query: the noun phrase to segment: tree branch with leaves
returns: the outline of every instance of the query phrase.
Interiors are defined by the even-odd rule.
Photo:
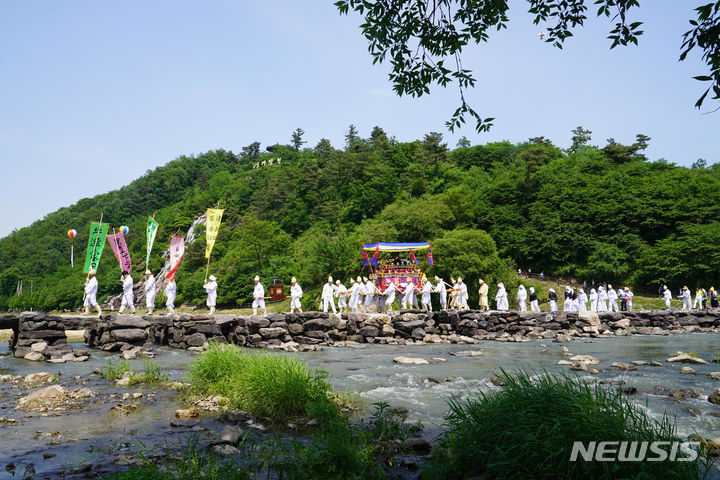
[[[491,31],[507,28],[509,6],[506,0],[339,0],[334,3],[341,14],[348,14],[351,10],[361,15],[365,21],[359,26],[369,43],[369,51],[374,64],[389,61],[391,68],[389,76],[394,91],[400,96],[420,97],[429,93],[432,85],[446,87],[454,83],[458,87],[460,104],[445,124],[452,133],[469,119],[474,119],[476,132],[489,131],[493,124],[494,117],[484,117],[468,103],[465,95],[468,89],[476,86],[477,80],[472,71],[464,67],[462,61],[463,49],[471,43],[479,44],[488,40]],[[681,62],[697,47],[702,53],[702,58],[710,70],[708,75],[701,75],[693,78],[710,84],[695,105],[699,109],[712,91],[712,100],[720,100],[720,0],[696,7],[697,18],[689,21],[693,28],[683,35]],[[573,35],[573,30],[583,26],[588,17],[589,0],[528,0],[530,13],[535,15],[534,24],[549,24],[543,38],[555,47],[562,48],[565,41]],[[640,7],[639,0],[595,0],[592,4],[598,8],[595,16],[609,18],[614,24],[607,38],[612,41],[610,48],[638,43],[643,22],[630,20],[630,11]]]

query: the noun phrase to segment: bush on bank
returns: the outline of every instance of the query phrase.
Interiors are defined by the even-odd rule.
[[[502,389],[475,393],[465,399],[452,398],[446,420],[445,431],[440,437],[440,444],[423,475],[422,479],[464,479],[469,477],[515,479],[650,479],[654,478],[696,480],[706,475],[705,466],[702,462],[655,461],[612,462],[570,461],[573,441],[680,441],[675,432],[675,421],[667,417],[655,422],[643,409],[624,400],[619,390],[590,385],[581,378],[568,375],[537,374],[522,372],[507,376],[507,383]]]
[[[306,364],[292,356],[267,353],[250,353],[234,345],[214,344],[190,366],[189,378],[192,393],[196,395],[220,395],[228,399],[229,407],[242,410],[279,421],[309,415],[312,409],[320,404],[332,404],[331,395],[331,386],[327,379],[328,373],[312,369]]]

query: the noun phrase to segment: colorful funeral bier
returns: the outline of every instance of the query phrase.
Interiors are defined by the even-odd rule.
[[[382,292],[393,282],[396,286],[411,283],[419,287],[426,266],[435,265],[430,242],[410,243],[377,242],[363,245],[362,249],[363,267],[370,267],[371,277],[378,290]],[[422,266],[416,255],[416,251],[425,251],[426,259]]]

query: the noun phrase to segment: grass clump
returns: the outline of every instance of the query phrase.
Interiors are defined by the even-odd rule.
[[[422,428],[407,423],[407,411],[392,408],[386,403],[377,403],[368,423],[352,424],[344,417],[336,415],[336,410],[328,408],[326,404],[321,404],[312,411],[313,416],[321,421],[319,429],[307,442],[294,442],[275,452],[271,451],[269,457],[280,460],[271,461],[264,466],[277,478],[292,480],[321,479],[326,480],[377,480],[389,478],[388,469],[394,465],[396,456],[400,451],[402,442]]]
[[[220,395],[228,399],[228,406],[279,421],[310,415],[311,409],[320,404],[334,404],[331,399],[331,386],[327,379],[328,374],[323,371],[311,369],[308,365],[291,356],[265,353],[249,353],[234,345],[213,344],[190,366],[189,379],[192,395]]]
[[[465,399],[451,399],[444,432],[440,438],[440,448],[436,450],[422,478],[427,479],[462,479],[470,477],[516,479],[641,479],[659,478],[696,480],[704,476],[705,467],[703,463],[670,461],[656,462],[639,461],[625,462],[585,462],[580,456],[576,462],[569,462],[574,441],[678,441],[674,421],[665,416],[658,422],[649,417],[645,411],[625,400],[617,389],[606,389],[599,385],[592,386],[582,379],[565,374],[556,375],[522,372],[510,376],[504,372],[508,382],[501,390],[475,393]]]
[[[105,368],[101,370],[100,375],[107,380],[111,381],[115,381],[123,377],[125,373],[130,371],[129,363],[125,360],[120,360],[119,362],[115,362],[111,359],[107,359],[107,363]]]
[[[151,361],[147,360],[143,362],[143,372],[135,372],[131,373],[128,385],[130,386],[139,384],[148,385],[161,385],[168,381],[171,375],[160,366]]]

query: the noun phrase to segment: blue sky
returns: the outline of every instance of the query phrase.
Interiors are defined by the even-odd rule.
[[[631,144],[637,132],[652,136],[648,156],[687,165],[701,157],[712,163],[720,160],[720,112],[703,116],[693,106],[702,85],[690,77],[706,73],[697,55],[682,64],[677,61],[681,39],[698,1],[646,0],[634,16],[647,23],[639,47],[609,51],[608,20],[592,18],[561,51],[538,40],[524,1],[511,1],[509,29],[493,35],[490,42],[467,50],[463,64],[475,71],[479,84],[467,98],[483,116],[497,117],[492,132],[477,135],[470,126],[458,134],[446,133],[444,124],[458,103],[456,88],[435,88],[430,96],[417,99],[395,97],[387,80],[388,66],[373,66],[356,15],[339,16],[331,1],[247,0],[66,1],[44,0],[0,2],[0,202],[0,237],[66,205],[121,186],[180,155],[222,148],[236,151],[256,140],[264,145],[289,141],[292,130],[302,126],[310,146],[324,136],[340,147],[348,125],[353,122],[365,137],[376,124],[401,141],[416,139],[431,131],[443,131],[451,147],[464,134],[475,144],[507,139],[514,142],[543,134],[562,147],[569,145],[571,129],[580,124],[593,131],[593,143],[603,145],[608,137]]]

